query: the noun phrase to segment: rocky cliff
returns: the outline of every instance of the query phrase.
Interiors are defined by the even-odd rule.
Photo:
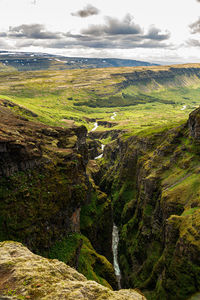
[[[73,218],[74,214],[79,214],[81,205],[87,201],[90,187],[87,175],[86,176],[85,167],[87,163],[87,148],[85,140],[87,131],[85,127],[76,127],[67,129],[46,126],[42,124],[30,122],[23,117],[16,115],[6,107],[0,104],[0,126],[1,130],[0,143],[0,149],[1,153],[0,162],[0,176],[1,186],[0,191],[1,199],[0,204],[1,208],[0,217],[0,234],[1,238],[12,238],[21,240],[34,250],[48,248],[55,239],[60,238],[68,232],[79,230],[78,218]]]
[[[145,89],[145,85],[151,84],[151,89],[159,89],[163,86],[168,87],[178,87],[191,85],[192,83],[199,82],[200,78],[200,71],[199,67],[188,65],[183,65],[184,67],[180,66],[168,67],[157,69],[157,70],[153,68],[148,70],[141,70],[130,73],[123,73],[125,80],[118,85],[123,88],[131,85],[135,85]],[[115,74],[112,76],[119,76],[119,74]]]
[[[190,114],[188,123],[183,126],[151,135],[123,138],[119,138],[105,148],[104,157],[100,170],[93,174],[94,179],[100,183],[100,187],[112,197],[114,220],[120,230],[119,260],[121,268],[124,287],[132,287],[141,289],[149,299],[169,300],[174,299],[186,299],[200,290],[200,263],[199,259],[200,247],[200,217],[199,156],[200,152],[199,133],[200,108]]]
[[[66,299],[71,300],[76,299],[101,300],[106,299],[111,300],[145,300],[146,298],[141,294],[133,290],[122,290],[114,292],[93,281],[88,280],[74,269],[57,260],[49,260],[32,253],[20,243],[12,242],[4,242],[0,244],[0,299],[30,299],[34,300],[45,299],[52,300],[61,299]]]
[[[120,238],[119,251],[119,259],[122,275],[122,286],[128,288],[137,288],[143,291],[148,299],[159,300],[187,299],[200,291],[200,263],[199,259],[200,247],[200,196],[199,178],[200,166],[199,162],[200,146],[199,140],[200,116],[200,108],[191,113],[187,123],[177,128],[146,134],[142,133],[137,136],[119,135],[118,131],[114,141],[105,147],[104,156],[99,165],[93,159],[88,163],[88,146],[86,142],[87,131],[84,126],[68,128],[54,127],[32,122],[21,116],[15,114],[15,107],[10,106],[6,100],[0,100],[0,241],[11,239],[22,242],[32,250],[49,258],[57,258],[81,271],[89,279],[93,279],[106,286],[116,288],[117,284],[112,265],[111,241],[113,221],[118,225]],[[113,294],[108,290],[106,296],[99,296],[91,291],[92,298],[99,299],[125,296],[124,291]],[[89,140],[90,157],[94,156],[100,143]],[[1,278],[6,280],[13,274],[14,268],[4,274],[4,267]],[[20,287],[11,285],[11,290],[17,290],[18,295],[24,295]],[[48,294],[41,289],[43,299],[50,299]],[[3,249],[10,252],[8,244],[1,244]],[[16,266],[16,260],[2,266]],[[5,293],[4,281],[1,281],[0,287]],[[75,289],[75,295],[80,295],[80,291]],[[52,299],[56,299],[53,291],[51,289]],[[25,296],[32,296],[25,289]],[[52,288],[56,291],[57,282]],[[91,135],[91,139],[96,137]]]
[[[115,288],[117,284],[112,265],[103,255],[110,254],[106,256],[112,261],[111,250],[111,229],[103,234],[103,224],[107,224],[110,229],[112,222],[110,201],[89,182],[89,178],[86,172],[86,166],[88,162],[88,146],[86,142],[87,129],[83,126],[68,128],[52,127],[39,123],[30,122],[25,118],[15,113],[15,106],[5,100],[0,100],[0,107],[0,233],[0,241],[11,239],[22,242],[32,250],[48,257],[58,258],[83,272],[89,279],[93,279],[107,286]],[[101,224],[92,230],[93,237],[99,235],[99,239],[93,240],[93,247],[86,237],[80,235],[80,213],[82,208],[90,204],[93,197],[101,201]],[[83,220],[83,229],[87,232],[86,225]],[[102,239],[108,240],[107,244],[103,243]]]

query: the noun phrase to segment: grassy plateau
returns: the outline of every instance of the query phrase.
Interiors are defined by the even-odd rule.
[[[170,127],[183,122],[187,119],[189,113],[199,105],[200,85],[200,64],[187,64],[189,65],[165,66],[139,67],[70,70],[56,71],[43,71],[21,72],[8,70],[0,73],[0,98],[9,100],[19,105],[12,108],[21,114],[26,114],[22,107],[32,111],[37,115],[34,116],[27,114],[27,118],[51,125],[67,127],[76,124],[83,124],[91,131],[94,121],[90,119],[113,122],[112,129],[127,129],[131,134],[139,133],[146,134],[152,131]],[[100,125],[97,130],[110,130],[110,128],[105,128]],[[113,112],[116,112],[116,117],[112,120]]]

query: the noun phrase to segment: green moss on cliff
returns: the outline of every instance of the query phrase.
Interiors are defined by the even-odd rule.
[[[86,237],[78,233],[68,235],[65,239],[61,241],[56,243],[50,250],[48,254],[48,258],[56,258],[60,260],[73,267],[76,267],[78,271],[86,276],[88,280],[93,280],[106,286],[110,288],[112,287],[116,288],[116,281],[114,272],[113,267],[104,256],[100,255],[95,251],[90,242]]]
[[[200,222],[199,215],[200,200],[199,179],[199,156],[198,143],[188,136],[188,130],[185,125],[175,129],[154,132],[153,136],[145,135],[133,138],[129,137],[118,141],[119,147],[116,142],[110,146],[110,153],[106,153],[103,167],[105,172],[102,183],[107,187],[113,198],[113,206],[114,214],[117,218],[120,231],[119,260],[123,276],[123,282],[124,286],[136,287],[144,291],[148,299],[155,300],[165,300],[186,299],[197,292],[200,288],[200,282],[199,255],[200,251],[199,226]],[[112,157],[113,152],[115,156],[112,167],[106,157]],[[126,194],[123,187],[129,186],[130,191]],[[123,184],[118,184],[122,178]],[[113,178],[113,184],[109,186]]]

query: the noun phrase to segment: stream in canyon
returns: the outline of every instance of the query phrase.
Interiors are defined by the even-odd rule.
[[[102,154],[101,154],[93,159],[96,159],[94,160],[99,159],[103,157],[103,153],[102,151]],[[101,150],[103,151],[105,147],[105,145],[103,144],[101,144]]]
[[[95,131],[98,127],[98,123],[96,122],[95,121],[94,126],[91,130],[90,132],[91,132]]]
[[[118,284],[118,289],[121,289],[121,273],[118,261],[118,246],[119,240],[118,227],[113,223],[112,239],[112,243],[113,259],[113,263],[114,269]]]

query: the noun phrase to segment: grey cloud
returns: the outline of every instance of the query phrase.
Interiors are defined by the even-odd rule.
[[[20,38],[39,39],[56,39],[60,38],[60,33],[52,32],[46,30],[44,25],[40,24],[33,24],[29,25],[25,24],[22,24],[22,25],[14,27],[10,27],[8,32],[7,35],[9,37],[16,38]]]
[[[0,37],[7,37],[7,34],[4,32],[0,32]]]
[[[147,35],[143,36],[147,39],[161,41],[166,40],[170,38],[170,34],[171,33],[167,32],[164,34],[161,33],[161,30],[155,27],[151,27],[148,32]]]
[[[200,41],[195,39],[191,39],[187,41],[187,45],[189,46],[196,47],[200,47]]]
[[[79,17],[84,18],[95,15],[98,15],[100,11],[99,10],[99,9],[93,6],[88,4],[86,7],[81,10],[78,11],[70,14],[73,16],[75,16]]]
[[[127,15],[121,20],[109,17],[105,18],[105,24],[97,25],[90,25],[87,29],[83,29],[81,33],[75,34],[68,32],[65,33],[61,32],[53,32],[46,30],[44,26],[40,24],[25,25],[25,24],[15,27],[11,27],[7,33],[0,33],[0,37],[6,37],[13,40],[17,48],[27,48],[31,46],[47,48],[65,48],[72,49],[74,48],[117,49],[152,48],[169,48],[169,44],[163,42],[168,40],[170,36],[169,32],[162,33],[161,30],[152,25],[146,33],[141,27],[133,21],[133,16]]]
[[[189,27],[190,27],[192,35],[193,34],[200,33],[200,17],[196,22],[192,23]]]
[[[129,15],[126,15],[124,19],[122,21],[115,18],[110,17],[106,17],[105,19],[106,23],[105,25],[90,25],[89,28],[81,31],[82,34],[95,35],[93,36],[100,35],[119,35],[124,34],[122,35],[128,34],[126,35],[133,34],[131,35],[136,34],[142,33],[142,31],[141,27],[133,22],[133,17]]]
[[[169,47],[168,45],[155,40],[142,40],[141,38],[137,37],[136,39],[132,39],[125,37],[121,37],[116,39],[115,37],[93,37],[91,40],[91,37],[87,36],[80,36],[75,35],[73,40],[73,35],[70,35],[71,39],[65,38],[66,39],[56,40],[46,40],[45,43],[40,41],[34,41],[33,45],[32,43],[31,45],[44,47],[51,48],[84,48],[107,49],[122,49],[145,48],[165,48]]]

